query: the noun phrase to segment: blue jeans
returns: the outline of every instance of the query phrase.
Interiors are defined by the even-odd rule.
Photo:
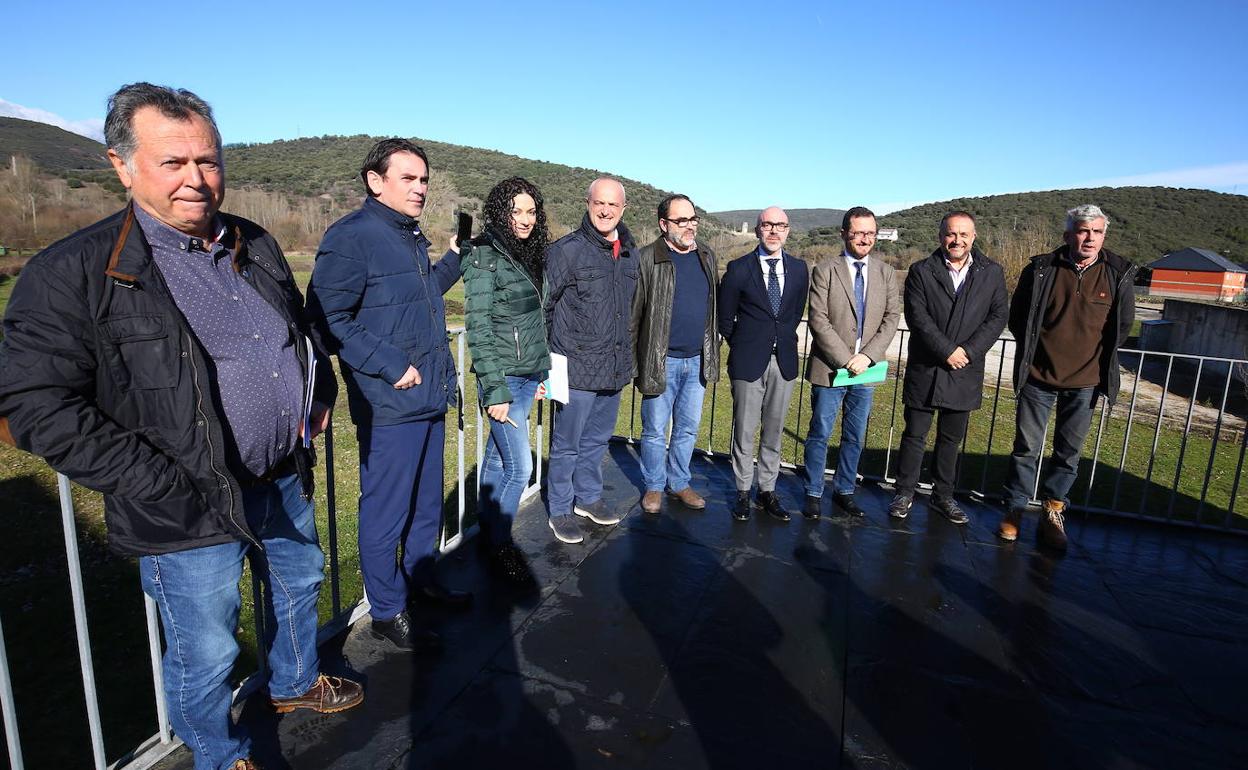
[[[620,401],[620,391],[590,391],[571,389],[569,403],[558,407],[553,426],[547,478],[549,516],[571,515],[574,502],[584,505],[596,503],[602,496],[602,461],[617,420]]]
[[[534,469],[530,443],[528,416],[533,405],[536,392],[543,378],[537,375],[527,377],[507,375],[506,383],[512,395],[507,417],[517,425],[497,421],[485,416],[489,426],[489,437],[480,470],[479,516],[482,529],[491,545],[498,546],[511,543],[511,527],[518,510],[520,498]]]
[[[1005,484],[1005,502],[1011,508],[1022,508],[1028,506],[1036,482],[1050,413],[1056,408],[1056,421],[1051,462],[1047,475],[1039,487],[1038,496],[1040,500],[1057,500],[1069,504],[1068,494],[1076,479],[1081,451],[1088,432],[1098,397],[1093,387],[1077,389],[1058,389],[1028,381],[1017,395],[1016,432],[1010,466]]]
[[[693,445],[698,437],[698,425],[702,420],[702,398],[706,393],[706,386],[702,382],[702,356],[687,358],[675,358],[669,355],[663,364],[668,383],[658,396],[646,396],[641,399],[641,478],[646,483],[646,492],[662,492],[665,486],[676,493],[690,485],[689,460],[693,455]],[[666,439],[668,423],[673,429],[670,444]]]
[[[874,387],[863,385],[832,387],[813,385],[812,390],[812,413],[804,448],[805,494],[812,497],[822,497],[828,443],[837,414],[844,404],[840,443],[833,491],[837,494],[852,494],[855,490],[858,465],[865,441],[866,427],[872,404]]]
[[[142,588],[158,605],[166,646],[162,664],[165,697],[174,731],[192,751],[196,770],[223,768],[250,753],[250,738],[230,718],[232,691],[228,680],[239,649],[235,638],[240,606],[239,580],[250,544],[235,542],[140,558],[139,563]],[[266,648],[270,671],[269,692],[274,699],[298,696],[310,689],[318,677],[319,658],[316,644],[318,595],[325,560],[318,543],[312,503],[303,499],[297,474],[242,490],[246,520],[264,548],[250,551],[253,569],[265,586]]]
[[[372,618],[384,621],[392,619],[406,607],[409,586],[432,583],[443,508],[443,480],[445,420],[439,419],[409,422],[393,425],[357,426],[360,452],[359,545],[360,565]]]

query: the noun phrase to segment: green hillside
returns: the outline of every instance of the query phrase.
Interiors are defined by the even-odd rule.
[[[800,233],[818,228],[828,228],[839,229],[844,212],[844,209],[816,208],[785,209],[793,233]],[[711,214],[732,229],[739,229],[742,222],[748,222],[751,229],[757,219],[760,209],[713,212]]]
[[[7,166],[12,155],[16,154],[30,158],[35,164],[46,171],[58,174],[81,169],[97,170],[110,168],[103,144],[96,141],[47,124],[7,117],[0,117],[0,162]]]
[[[882,252],[912,256],[934,248],[939,217],[951,209],[966,209],[978,217],[980,234],[999,241],[1021,231],[1057,245],[1066,208],[1090,201],[1101,205],[1111,218],[1109,247],[1143,264],[1186,245],[1209,248],[1237,262],[1248,262],[1248,197],[1202,190],[1155,187],[1126,187],[1036,192],[958,199],[919,206],[882,216],[879,225],[899,229],[899,241],[880,245]],[[361,195],[358,167],[376,138],[361,135],[288,140],[225,147],[230,188],[253,187],[307,201],[328,194],[344,208],[354,208]],[[544,191],[553,224],[573,229],[580,221],[586,187],[601,171],[527,159],[496,151],[415,139],[428,150],[435,173],[451,184],[440,196],[467,199],[469,208],[484,198],[492,184],[510,175],[528,177]],[[115,193],[122,191],[99,143],[53,126],[12,118],[0,118],[0,163],[7,165],[13,153],[31,158],[43,171],[70,179],[71,187],[96,181]],[[838,249],[840,209],[793,209],[788,212],[795,231],[794,249],[825,245]],[[631,229],[655,233],[654,210],[666,191],[623,177],[630,205],[624,219]],[[735,210],[714,214],[725,226],[708,217],[702,236],[708,238],[756,217],[758,210]]]
[[[879,217],[879,226],[899,229],[898,242],[881,244],[882,251],[896,253],[914,250],[925,253],[935,247],[939,220],[944,213],[959,209],[971,212],[977,219],[979,233],[1003,236],[1010,232],[1027,231],[1044,233],[1054,246],[1059,245],[1066,209],[1084,203],[1096,203],[1111,219],[1107,247],[1144,265],[1171,251],[1190,246],[1211,249],[1238,263],[1248,261],[1248,197],[1202,190],[1159,187],[1123,187],[1048,191],[957,199],[914,207]],[[807,234],[806,244],[840,244],[838,227],[816,229]]]
[[[231,187],[253,185],[266,190],[304,196],[331,195],[340,201],[358,200],[362,194],[358,168],[377,137],[361,135],[281,140],[264,144],[230,145],[224,150]],[[515,174],[529,179],[543,191],[549,215],[562,226],[573,229],[580,224],[587,188],[594,179],[608,172],[527,159],[499,152],[413,138],[428,153],[434,173],[446,172],[458,195],[482,201],[495,183]],[[611,173],[625,185],[629,204],[624,221],[634,231],[639,227],[655,228],[655,207],[668,192]],[[710,231],[723,229],[712,223]]]
[[[654,230],[656,205],[668,192],[640,182],[603,171],[522,158],[506,153],[414,138],[429,154],[435,174],[446,173],[458,197],[482,202],[492,185],[509,176],[520,175],[532,180],[543,192],[554,223],[570,229],[580,225],[586,190],[594,178],[606,174],[618,177],[627,189],[629,207],[624,218],[629,228]],[[269,143],[226,145],[225,154],[230,188],[253,187],[298,198],[313,198],[328,194],[348,208],[356,206],[362,194],[358,173],[360,164],[377,137],[360,135],[281,140]],[[11,118],[0,118],[0,161],[7,164],[11,154],[25,155],[44,171],[76,182],[96,182],[115,192],[122,190],[110,168],[103,144],[50,125]],[[709,236],[724,229],[709,218],[703,234]]]

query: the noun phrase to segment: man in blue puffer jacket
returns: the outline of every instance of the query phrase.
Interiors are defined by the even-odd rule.
[[[463,607],[472,595],[448,590],[435,583],[433,569],[442,508],[445,415],[456,394],[456,371],[449,351],[443,295],[461,275],[458,254],[452,251],[432,265],[417,219],[423,211],[429,180],[427,157],[423,149],[403,139],[386,139],[373,146],[360,173],[369,196],[362,207],[333,224],[322,239],[308,291],[310,311],[317,316],[341,365],[360,448],[359,548],[361,569],[371,610],[373,634],[405,650],[430,649],[439,645],[436,635],[414,631],[406,608],[410,597]]]

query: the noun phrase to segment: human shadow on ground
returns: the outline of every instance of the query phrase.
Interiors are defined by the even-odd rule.
[[[264,767],[381,768],[483,767],[516,766],[517,757],[541,758],[542,765],[557,769],[575,766],[562,738],[546,718],[540,689],[515,674],[515,631],[551,589],[549,572],[540,563],[535,566],[543,587],[538,595],[511,592],[494,583],[471,542],[440,561],[436,570],[445,584],[475,592],[473,606],[461,612],[427,607],[416,611],[417,625],[438,631],[446,648],[440,656],[403,652],[369,634],[370,621],[365,617],[322,649],[323,668],[333,673],[343,673],[365,683],[365,701],[360,707],[333,716],[300,711],[277,718],[265,704],[256,704],[247,721],[267,735],[279,734],[278,744],[265,744]]]
[[[1185,766],[1206,767],[1234,766],[1243,752],[1229,716],[1213,722],[1210,733],[1201,734],[1201,724],[1209,726],[1209,715],[1191,718],[1193,704],[1180,678],[1157,654],[1160,648],[1120,605],[1105,563],[1128,562],[1133,556],[1105,559],[1104,552],[1081,548],[1065,558],[1048,555],[1023,543],[996,547],[978,542],[916,505],[911,518],[897,526],[876,509],[868,512],[868,525],[851,530],[853,560],[850,567],[845,718],[845,756],[866,766],[1070,768]],[[1190,574],[1193,581],[1203,574],[1196,567]]]
[[[697,513],[669,504],[660,530],[635,525],[610,544],[624,553],[617,572],[618,589],[629,617],[622,621],[637,673],[622,690],[627,703],[670,718],[676,725],[669,756],[681,767],[748,768],[763,766],[805,766],[838,767],[841,738],[842,653],[811,643],[814,637],[836,638],[842,633],[834,613],[821,617],[818,607],[837,600],[844,577],[830,571],[805,575],[788,561],[740,542],[742,547],[712,548],[699,542],[703,537],[683,522],[701,529],[704,517],[728,517],[722,504]],[[749,527],[772,528],[771,522],[755,521]],[[713,541],[721,544],[717,525]]]

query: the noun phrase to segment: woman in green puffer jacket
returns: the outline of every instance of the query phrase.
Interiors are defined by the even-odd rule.
[[[460,257],[465,287],[467,340],[481,404],[489,416],[490,433],[480,473],[479,512],[483,541],[496,574],[503,580],[527,588],[535,583],[523,555],[512,541],[511,526],[533,468],[527,416],[551,365],[542,305],[542,277],[548,232],[541,192],[524,178],[514,177],[497,184],[486,198],[484,232],[469,242]]]

